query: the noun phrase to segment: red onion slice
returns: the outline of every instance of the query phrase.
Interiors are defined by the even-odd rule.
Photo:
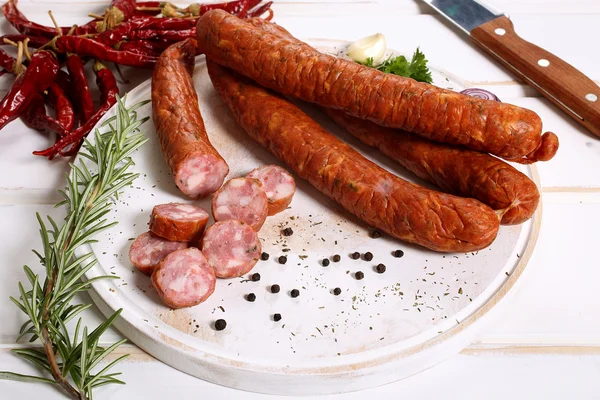
[[[469,88],[459,92],[462,94],[468,95],[469,96],[486,100],[491,100],[501,102],[501,100],[494,94],[486,90],[478,88]]]

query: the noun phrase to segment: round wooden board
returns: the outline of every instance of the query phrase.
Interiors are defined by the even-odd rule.
[[[133,238],[146,231],[149,215],[154,205],[174,201],[187,201],[176,188],[163,159],[152,123],[142,126],[150,141],[133,156],[140,178],[118,199],[111,215],[119,224],[104,234],[92,248],[99,262],[86,276],[117,275],[121,279],[100,281],[93,284],[92,298],[105,315],[124,308],[115,325],[125,336],[141,348],[169,365],[200,378],[226,386],[252,391],[277,394],[325,394],[352,391],[388,383],[417,373],[442,361],[470,344],[481,326],[521,276],[537,240],[541,219],[541,206],[530,221],[520,226],[504,226],[492,246],[476,253],[460,254],[439,254],[384,236],[375,240],[369,236],[370,229],[303,181],[297,179],[298,189],[290,209],[268,219],[259,234],[270,260],[259,262],[253,271],[262,274],[260,282],[251,282],[245,277],[218,281],[215,293],[204,303],[193,308],[174,310],[164,307],[150,287],[148,278],[135,270],[128,260],[128,250]],[[208,78],[203,57],[198,57],[194,77],[200,106],[211,141],[230,165],[230,177],[241,176],[260,165],[281,163],[255,143],[238,127]],[[312,106],[301,104],[302,108],[320,123],[369,158],[401,177],[425,185],[395,163],[346,134]],[[150,98],[150,81],[142,84],[128,94],[126,103],[131,104]],[[434,68],[434,82],[439,86],[461,90],[459,82]],[[335,54],[347,44],[335,41],[313,40],[312,45]],[[374,253],[373,261],[353,260],[348,255],[354,251]],[[522,171],[540,185],[534,166],[516,166]],[[336,254],[341,255],[341,261],[324,267],[320,261]],[[224,331],[215,331],[213,323],[220,317],[229,323]],[[377,274],[373,267],[382,262],[387,266],[387,273]],[[151,105],[146,105],[138,111],[140,117],[151,115]],[[281,293],[272,294],[268,288],[275,283],[281,286]],[[285,238],[280,232],[287,227],[293,228],[293,235]],[[193,202],[210,210],[210,199]],[[245,301],[245,294],[256,293],[256,302]],[[405,251],[402,258],[393,257],[392,252],[397,249]],[[360,270],[365,276],[364,280],[355,280],[354,273]],[[284,266],[276,261],[282,254],[288,258]],[[299,288],[300,296],[292,299],[289,292]],[[334,287],[342,288],[341,296],[332,295]],[[275,322],[272,317],[276,312],[282,315],[281,321]]]

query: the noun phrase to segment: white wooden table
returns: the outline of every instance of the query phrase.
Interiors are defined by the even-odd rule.
[[[553,161],[538,166],[543,186],[543,224],[537,247],[524,276],[504,314],[486,328],[475,343],[458,355],[431,369],[402,381],[372,390],[329,397],[336,399],[390,398],[433,399],[443,398],[530,399],[591,399],[600,397],[600,302],[597,297],[600,268],[597,229],[600,224],[600,140],[587,133],[530,88],[518,82],[439,17],[415,0],[275,0],[275,20],[300,38],[330,38],[351,40],[377,32],[385,33],[391,48],[410,53],[419,45],[431,62],[462,79],[470,86],[489,88],[505,101],[533,109],[542,116],[546,130],[557,132],[562,146]],[[4,274],[0,284],[0,370],[34,373],[31,367],[10,353],[10,349],[24,345],[14,343],[24,317],[9,300],[8,295],[17,296],[17,280],[24,280],[22,265],[38,266],[30,248],[40,248],[34,212],[57,214],[52,208],[57,199],[56,189],[62,186],[67,166],[65,160],[48,161],[31,155],[32,150],[45,148],[47,139],[15,121],[0,133],[0,220],[4,224],[0,234],[0,267]],[[493,4],[509,13],[520,35],[560,56],[598,82],[600,78],[600,55],[597,42],[597,28],[600,24],[600,0],[495,0]],[[100,388],[97,398],[116,399],[145,398],[263,399],[267,396],[237,391],[201,381],[162,364],[130,344],[119,351],[134,355],[117,368],[123,371],[127,386]],[[18,5],[32,20],[50,24],[46,11],[51,8],[62,26],[86,21],[88,12],[101,13],[108,2],[75,0],[21,0]],[[0,398],[62,398],[58,392],[49,386],[0,381]],[[96,309],[86,314],[86,322],[95,326],[103,318]],[[149,73],[136,73],[121,92],[149,77]],[[118,332],[112,331],[104,336],[108,342],[120,337]],[[12,30],[3,20],[0,26],[2,34]],[[1,78],[0,89],[6,89],[8,80]]]

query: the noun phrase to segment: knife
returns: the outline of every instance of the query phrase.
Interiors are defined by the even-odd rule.
[[[536,89],[574,119],[600,138],[600,88],[596,83],[572,66],[553,54],[523,39],[516,34],[512,23],[508,16],[482,1],[470,0],[422,0],[469,35],[476,44]]]

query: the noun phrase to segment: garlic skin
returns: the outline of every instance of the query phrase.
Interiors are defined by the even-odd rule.
[[[385,35],[378,33],[358,40],[349,45],[347,50],[347,54],[353,61],[365,64],[368,58],[373,58],[373,65],[379,65],[383,60],[387,49]]]

